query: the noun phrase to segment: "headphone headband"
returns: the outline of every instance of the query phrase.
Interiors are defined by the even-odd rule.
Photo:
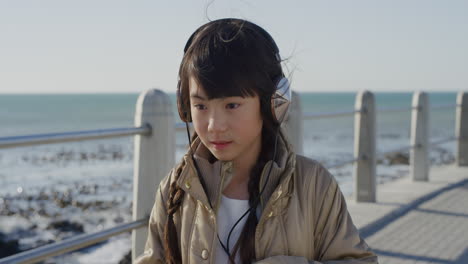
[[[198,34],[200,32],[209,26],[216,23],[231,23],[236,21],[240,21],[244,24],[242,25],[247,25],[252,28],[256,31],[260,33],[264,38],[268,40],[268,42],[272,44],[272,47],[276,55],[277,53],[278,57],[279,60],[279,49],[275,42],[271,36],[266,30],[259,26],[249,21],[232,18],[224,18],[222,19],[214,20],[207,23],[201,26],[193,33],[191,35],[186,43],[184,47],[184,55],[190,47],[193,41],[193,40]]]

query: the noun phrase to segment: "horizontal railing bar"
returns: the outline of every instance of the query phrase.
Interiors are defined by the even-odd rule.
[[[0,137],[0,149],[24,146],[31,146],[36,145],[57,143],[78,141],[99,139],[119,137],[135,135],[139,134],[143,135],[147,135],[151,134],[151,127],[147,125],[141,127],[125,128],[104,129],[96,130],[55,133],[28,135],[7,137]]]
[[[392,112],[404,112],[413,110],[417,108],[418,107],[381,107],[377,109],[377,112],[385,113]],[[438,105],[434,105],[430,107],[431,110],[447,108],[454,108],[458,106],[457,104],[442,104]]]
[[[25,264],[28,263],[35,263],[46,259],[55,256],[86,247],[97,243],[119,234],[146,226],[148,222],[148,219],[141,219],[139,220],[119,225],[96,233],[80,235],[75,237],[33,249],[8,257],[0,259],[0,264],[21,263]]]
[[[430,106],[430,109],[433,110],[438,109],[451,108],[455,108],[459,106],[460,105],[454,104],[439,104],[441,105],[436,105]]]
[[[355,158],[353,159],[344,161],[334,164],[333,164],[329,166],[327,166],[327,169],[331,169],[341,167],[345,165],[350,164],[356,162],[360,160],[359,158]]]
[[[402,112],[411,111],[417,107],[382,107],[377,109],[377,112],[383,113],[398,112]]]
[[[353,115],[360,112],[359,110],[354,110],[352,111],[343,111],[335,112],[311,113],[303,113],[303,119],[314,119],[327,118],[344,116],[348,116]]]
[[[432,142],[429,143],[430,147],[434,147],[434,146],[449,142],[458,140],[458,138],[454,136],[452,137],[451,137],[444,139],[439,140]]]

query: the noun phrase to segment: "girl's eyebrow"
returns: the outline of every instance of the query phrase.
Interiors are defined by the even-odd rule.
[[[190,97],[193,98],[203,100],[207,101],[205,100],[208,100],[204,97],[197,94],[191,94]]]

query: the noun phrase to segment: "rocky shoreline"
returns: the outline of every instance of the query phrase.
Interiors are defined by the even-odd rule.
[[[0,220],[2,224],[0,228],[0,258],[82,234],[95,232],[131,220],[132,203],[124,193],[131,194],[131,182],[126,182],[119,184],[112,184],[104,186],[76,183],[67,189],[59,190],[53,187],[46,189],[42,188],[34,192],[26,194],[24,191],[15,195],[6,195],[0,199]],[[112,195],[113,192],[122,195]],[[1,230],[5,228],[9,230]]]
[[[15,194],[2,195],[0,199],[0,249],[0,258],[15,254],[33,248],[51,243],[84,233],[90,233],[114,226],[118,224],[131,221],[132,205],[132,181],[130,177],[126,179],[111,180],[103,184],[94,184],[77,181],[67,187],[56,185],[41,187],[27,191],[18,189]],[[69,161],[88,162],[92,160],[105,160],[116,162],[131,159],[131,156],[115,149],[109,149],[101,148],[101,154],[93,155],[81,152],[58,152],[45,158],[36,157],[32,155],[24,155],[21,162],[29,162],[37,164],[50,162],[55,163],[63,163]],[[409,153],[400,152],[387,155],[377,161],[382,166],[409,165]],[[455,160],[453,154],[443,148],[431,155],[431,163],[435,165],[450,164]],[[122,251],[122,258],[119,263],[130,263],[130,254]]]

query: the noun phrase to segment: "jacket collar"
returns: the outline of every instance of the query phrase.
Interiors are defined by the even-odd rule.
[[[198,136],[193,142],[191,148],[195,151],[192,160],[192,154],[190,149],[184,156],[185,165],[182,169],[179,179],[177,181],[178,186],[204,204],[209,209],[211,204],[216,211],[217,209],[221,194],[232,178],[233,165],[231,161],[221,161],[217,160],[213,163],[209,163],[210,152],[201,142]],[[267,180],[264,192],[261,197],[261,208],[263,208],[278,185],[288,179],[295,166],[295,156],[291,149],[291,147],[281,130],[278,140],[277,152],[275,161],[270,160],[265,165],[260,176],[259,193]],[[201,174],[200,176],[205,183],[206,189],[206,194],[203,188],[195,166],[197,166]],[[271,167],[269,178],[267,177]],[[193,159],[196,161],[196,165],[194,164]]]

